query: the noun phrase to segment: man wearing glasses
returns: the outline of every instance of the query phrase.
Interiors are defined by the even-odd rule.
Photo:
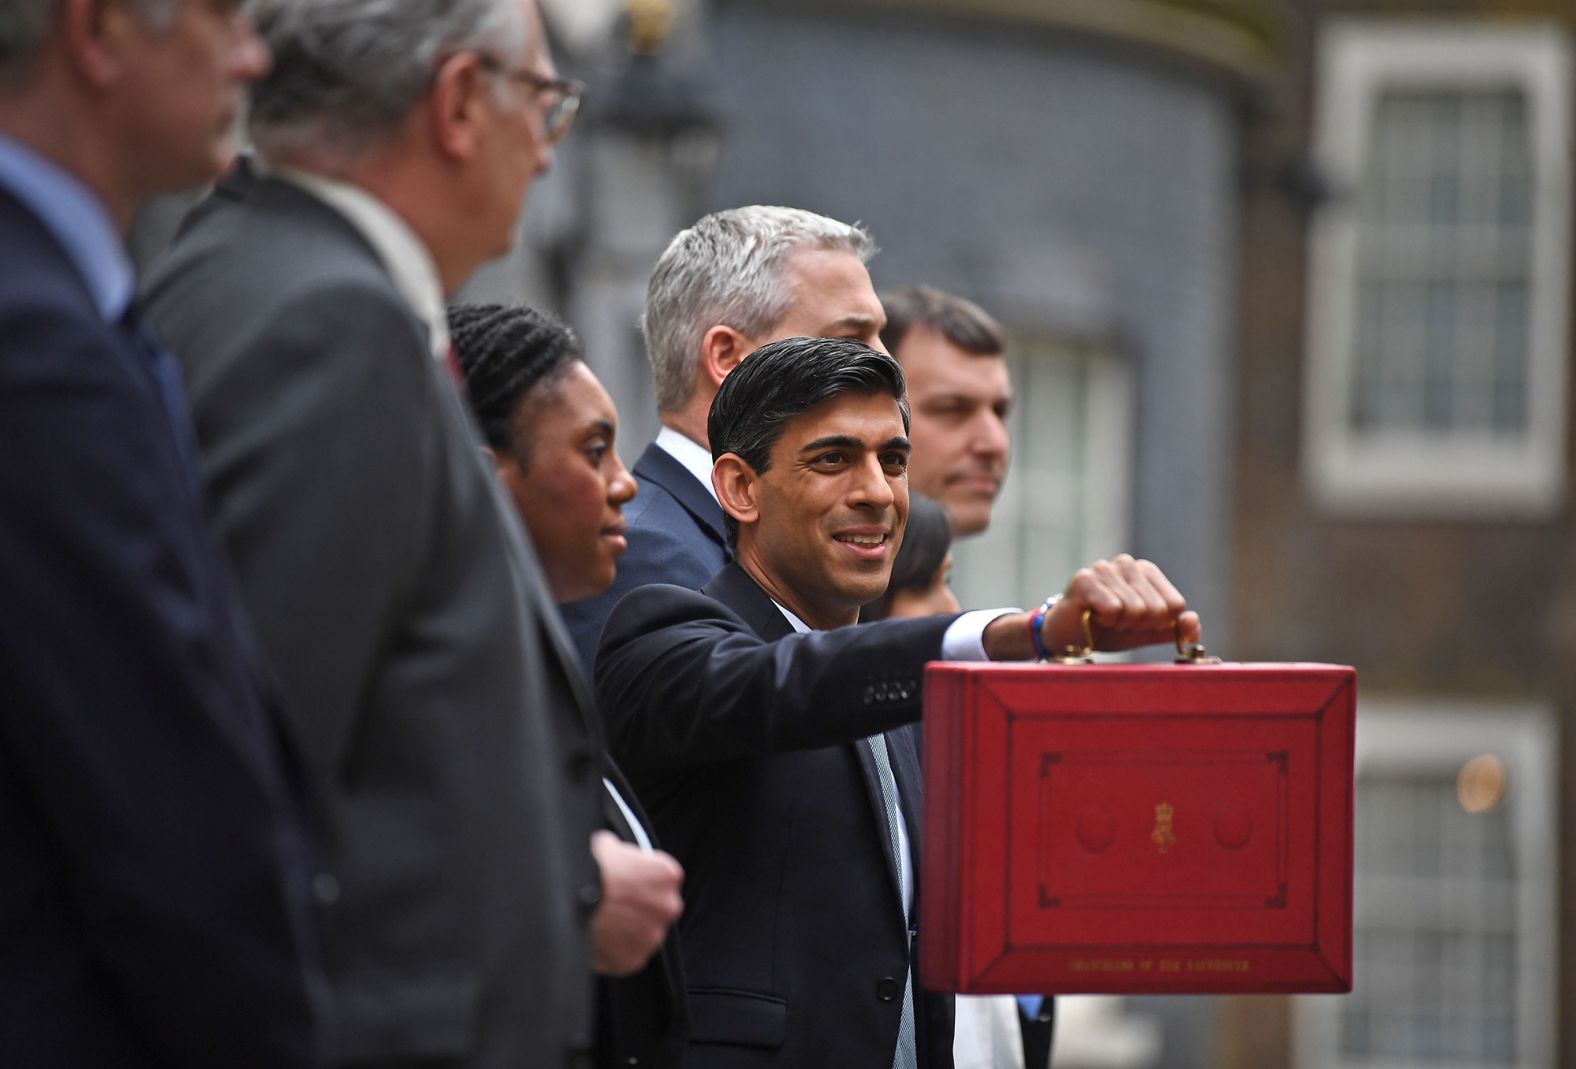
[[[590,1043],[588,922],[603,890],[588,843],[599,822],[600,757],[589,726],[590,700],[530,547],[492,484],[456,389],[443,301],[477,265],[509,248],[524,195],[574,116],[579,87],[556,77],[534,0],[455,0],[442,4],[377,0],[260,0],[255,17],[275,62],[254,93],[248,124],[261,175],[247,193],[210,203],[154,270],[149,312],[183,362],[200,439],[205,490],[259,629],[322,824],[322,866],[312,886],[322,913],[337,1055],[342,1064],[505,1067],[581,1065]]]

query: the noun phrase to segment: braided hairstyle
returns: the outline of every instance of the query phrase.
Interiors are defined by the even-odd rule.
[[[447,309],[451,336],[466,381],[468,396],[487,444],[496,451],[509,451],[523,467],[529,467],[529,442],[516,433],[523,404],[537,390],[546,395],[573,363],[583,359],[583,350],[573,330],[552,317],[529,307],[494,304],[454,304]]]

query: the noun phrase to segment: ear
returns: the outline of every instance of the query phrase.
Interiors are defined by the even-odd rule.
[[[61,35],[69,60],[79,77],[95,88],[102,89],[112,85],[127,65],[123,50],[128,35],[141,29],[136,15],[123,0],[62,0],[60,18],[56,31]]]
[[[716,325],[707,330],[702,339],[700,365],[702,373],[710,384],[712,393],[719,388],[724,378],[756,347],[752,340],[734,328],[724,325]]]
[[[727,453],[718,458],[714,464],[712,475],[713,486],[723,510],[736,521],[744,528],[756,523],[759,518],[759,501],[760,477],[743,458],[734,453]]]
[[[434,73],[432,85],[425,100],[428,120],[434,143],[444,158],[460,162],[471,159],[477,154],[482,136],[483,109],[487,106],[490,90],[487,71],[481,66],[481,57],[476,52],[459,52],[445,60]]]

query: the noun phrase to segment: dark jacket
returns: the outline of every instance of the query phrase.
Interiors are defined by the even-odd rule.
[[[311,961],[307,850],[291,798],[266,684],[225,563],[206,530],[185,412],[172,410],[152,370],[160,352],[137,330],[105,324],[76,267],[43,224],[0,189],[0,676],[0,1061],[16,1066],[309,1066],[319,1057],[306,973]]]
[[[646,586],[625,597],[609,620],[601,645],[595,681],[612,751],[639,792],[665,844],[686,868],[686,908],[680,927],[689,998],[691,1069],[753,1067],[890,1066],[896,1042],[909,943],[876,773],[863,737],[885,730],[917,872],[919,867],[920,770],[912,725],[919,715],[923,663],[938,656],[949,617],[884,622],[799,636],[757,584],[738,566],[728,566],[699,593],[674,586]],[[951,1066],[951,998],[915,993],[920,1065]]]
[[[265,178],[249,191],[215,196],[156,268],[148,290],[149,313],[182,358],[203,450],[204,474],[219,531],[231,551],[327,826],[320,881],[338,1053],[345,1062],[517,1067],[562,1065],[590,1045],[588,918],[600,892],[588,837],[601,821],[601,761],[588,724],[590,700],[533,553],[484,460],[464,405],[431,352],[424,330],[372,249],[341,215],[295,186]]]
[[[615,583],[603,594],[563,606],[564,618],[588,672],[592,669],[600,635],[615,606],[633,589],[656,583],[676,584],[696,591],[722,568],[727,560],[723,512],[708,489],[668,452],[654,443],[648,445],[632,469],[639,493],[625,508],[628,548],[619,561]]]

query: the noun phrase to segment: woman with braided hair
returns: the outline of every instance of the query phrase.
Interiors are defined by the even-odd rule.
[[[614,452],[617,417],[612,400],[584,362],[578,340],[569,328],[535,309],[495,305],[453,305],[449,311],[451,336],[488,452],[532,540],[554,599],[560,603],[601,593],[613,582],[617,559],[627,547],[622,506],[634,497],[637,486]],[[665,1069],[680,1063],[686,1022],[680,964],[675,946],[661,944],[681,910],[682,869],[672,857],[656,848],[650,826],[627,782],[604,753],[602,757],[604,829],[594,832],[592,848],[602,875],[602,893],[591,923],[597,983],[596,1067],[639,1065]]]
[[[579,341],[567,326],[537,310],[517,306],[464,304],[450,307],[450,332],[488,450],[534,544],[555,599],[561,603],[598,594],[613,582],[617,558],[627,548],[622,506],[634,496],[637,487],[613,448],[618,418],[610,397],[584,361]]]

